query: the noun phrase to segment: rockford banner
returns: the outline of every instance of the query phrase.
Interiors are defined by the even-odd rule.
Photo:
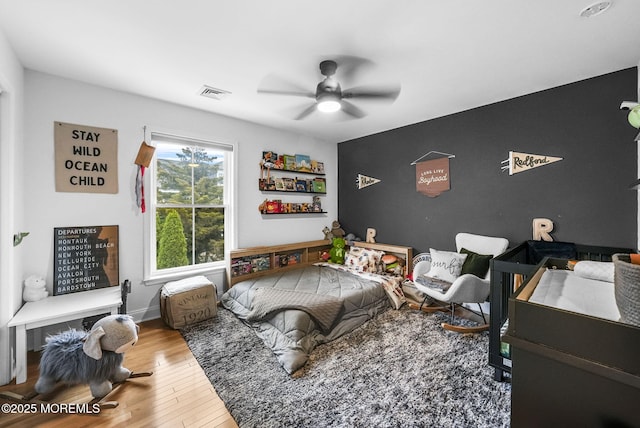
[[[501,167],[504,170],[508,170],[510,175],[525,171],[542,166],[563,160],[561,157],[553,157],[545,155],[540,155],[510,151],[508,159],[502,162],[508,164]]]
[[[416,190],[430,197],[435,197],[441,194],[442,192],[450,190],[449,160],[448,156],[440,158],[416,163]]]
[[[54,122],[55,159],[55,180],[57,192],[108,193],[118,193],[117,158],[117,130]]]

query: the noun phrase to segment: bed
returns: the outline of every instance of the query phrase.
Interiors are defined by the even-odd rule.
[[[231,311],[254,331],[272,351],[283,368],[291,374],[304,366],[314,348],[320,344],[329,342],[353,330],[389,307],[399,308],[405,300],[401,290],[402,280],[411,272],[412,248],[402,246],[357,242],[348,250],[345,265],[338,265],[325,262],[321,256],[330,249],[330,241],[313,241],[282,246],[261,247],[232,251],[231,258],[229,288],[221,297],[221,305]],[[382,263],[383,256],[393,256],[384,258],[388,263]],[[387,273],[394,265],[394,273]],[[397,266],[402,266],[398,276]]]

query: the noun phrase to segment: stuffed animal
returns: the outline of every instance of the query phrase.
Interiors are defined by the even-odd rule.
[[[92,395],[96,398],[105,397],[112,389],[112,382],[121,382],[131,376],[131,371],[122,366],[125,352],[134,346],[138,339],[138,327],[129,315],[109,315],[97,321],[89,332],[72,329],[47,338],[43,350],[40,363],[40,376],[35,386],[36,392],[43,394],[52,391],[58,381],[68,384],[89,384]]]
[[[24,280],[23,299],[27,302],[31,302],[40,300],[45,298],[48,296],[48,292],[46,289],[46,282],[44,278],[40,276],[35,275],[31,275]]]
[[[331,232],[333,236],[334,237],[343,238],[345,235],[345,231],[341,228],[340,224],[337,220],[332,222],[332,227]]]
[[[346,253],[345,249],[346,241],[342,238],[333,238],[332,243],[333,245],[330,251],[330,262],[338,264],[344,264],[345,258],[345,253]]]
[[[324,239],[327,240],[332,240],[333,238],[333,236],[330,229],[326,226],[325,226],[322,231],[324,234]]]
[[[347,245],[352,246],[353,246],[354,242],[359,242],[362,240],[358,237],[354,235],[356,234],[350,233],[348,233],[344,238],[346,241]]]

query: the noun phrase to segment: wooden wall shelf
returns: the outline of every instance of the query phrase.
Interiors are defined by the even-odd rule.
[[[287,212],[281,213],[261,213],[262,215],[267,216],[289,215],[299,215],[320,214],[327,214],[327,212],[325,211],[309,211],[305,212],[291,212],[285,213]]]
[[[310,194],[325,195],[328,193],[324,192],[304,191],[297,191],[277,190],[262,190],[263,193],[278,193],[299,194]]]

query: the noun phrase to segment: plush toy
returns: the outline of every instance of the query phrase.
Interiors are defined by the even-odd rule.
[[[267,205],[268,199],[265,199],[259,206],[259,212],[262,213],[267,213]]]
[[[89,332],[72,329],[47,338],[43,350],[40,363],[40,376],[35,386],[36,392],[42,394],[49,392],[54,388],[57,382],[63,382],[67,384],[89,384],[92,395],[96,398],[105,397],[112,389],[112,382],[121,382],[131,376],[131,371],[123,367],[124,352],[133,347],[137,341],[139,328],[129,315],[109,315],[97,321]]]
[[[334,237],[343,238],[345,235],[345,231],[341,228],[340,224],[337,220],[332,222],[332,227],[331,232],[333,236]]]
[[[24,280],[23,299],[27,302],[31,302],[40,300],[45,298],[48,296],[48,292],[45,287],[46,287],[46,282],[44,278],[40,276],[35,275],[31,275]]]
[[[344,237],[348,246],[353,246],[354,242],[359,242],[362,240],[358,237],[354,235],[356,234],[350,233],[349,233]]]
[[[344,264],[345,258],[345,246],[346,244],[344,238],[333,238],[332,243],[333,245],[330,251],[330,262],[338,264]]]
[[[325,226],[322,231],[324,234],[324,239],[327,240],[332,240],[333,238],[333,236],[330,229],[326,226]]]

